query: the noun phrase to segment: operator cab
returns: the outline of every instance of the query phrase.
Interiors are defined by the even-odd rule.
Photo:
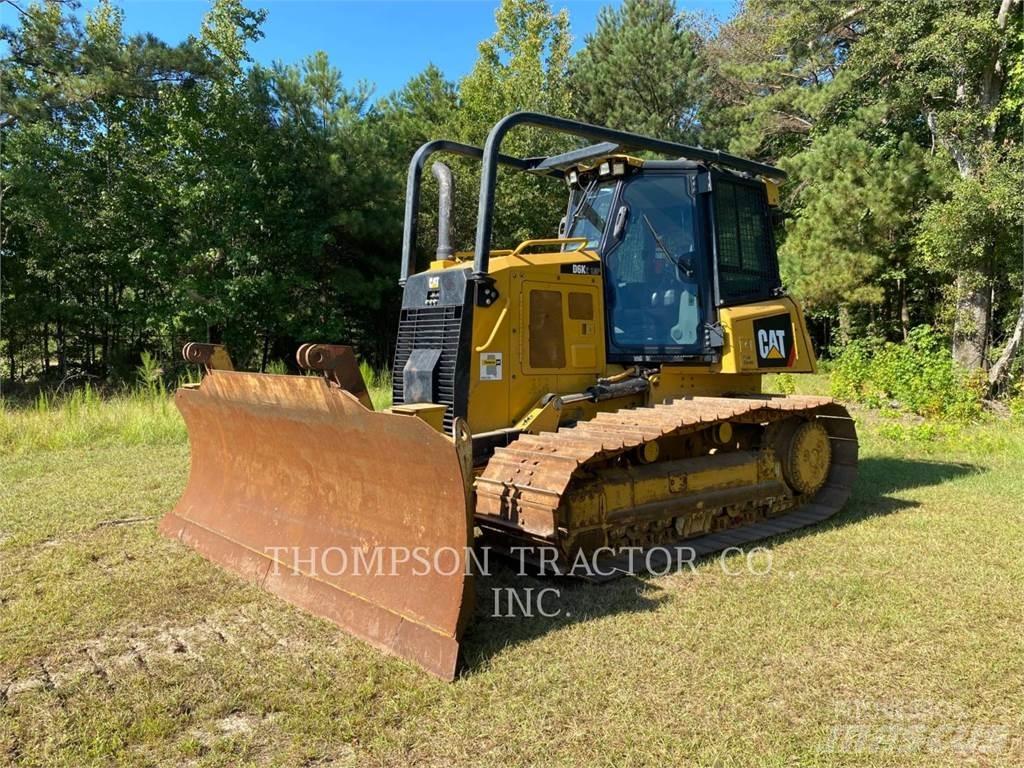
[[[622,362],[708,361],[716,356],[721,343],[716,328],[716,307],[763,300],[778,295],[780,283],[765,183],[746,175],[710,169],[693,161],[645,161],[617,154],[571,170],[565,175],[571,191],[562,235],[586,240],[585,248],[596,251],[603,261],[609,361]]]

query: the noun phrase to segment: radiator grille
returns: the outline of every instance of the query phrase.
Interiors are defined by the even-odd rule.
[[[393,372],[393,401],[397,404],[404,404],[403,369],[413,349],[441,349],[438,374],[438,403],[448,406],[444,416],[445,433],[450,433],[453,420],[459,409],[455,407],[457,361],[460,343],[463,307],[459,306],[429,307],[402,310],[400,318]]]

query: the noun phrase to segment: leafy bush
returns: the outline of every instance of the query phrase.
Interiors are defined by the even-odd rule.
[[[980,415],[984,388],[984,375],[971,374],[956,366],[943,339],[928,325],[913,328],[903,344],[895,344],[876,339],[857,340],[846,345],[835,358],[832,371],[831,388],[837,398],[863,403],[872,407],[893,407],[928,417],[942,417],[957,420],[969,420]]]
[[[1018,395],[1009,400],[1008,405],[1011,416],[1014,420],[1024,422],[1024,395]]]
[[[777,376],[775,382],[775,388],[780,393],[786,395],[792,395],[796,393],[796,383],[793,375],[786,373],[782,373]]]

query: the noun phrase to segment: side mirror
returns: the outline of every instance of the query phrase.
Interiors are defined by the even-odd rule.
[[[566,235],[567,225],[567,219],[564,215],[560,220],[558,227],[558,237],[563,239]]]
[[[616,216],[613,227],[613,239],[619,239],[625,227],[628,216],[628,207],[624,205],[619,207]]]

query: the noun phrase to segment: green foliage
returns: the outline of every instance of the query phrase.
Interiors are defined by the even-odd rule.
[[[991,338],[989,303],[992,292],[1019,294],[1019,270],[1012,284],[998,278],[1020,268],[1019,249],[999,242],[1020,225],[1010,210],[1020,208],[1021,187],[1020,154],[1020,114],[1010,114],[1001,104],[1007,80],[1007,69],[1020,55],[1020,10],[1017,3],[992,3],[985,0],[923,0],[910,4],[894,0],[872,3],[863,18],[866,32],[852,50],[847,66],[866,97],[886,101],[894,118],[919,125],[919,139],[949,171],[935,176],[940,188],[924,211],[915,242],[923,266],[956,278],[957,290],[945,293],[951,310],[954,357],[979,366]],[[1007,185],[1000,177],[1013,179]]]
[[[691,139],[694,133],[700,84],[700,36],[688,19],[677,13],[672,0],[627,0],[619,8],[605,7],[600,11],[595,32],[587,36],[585,45],[572,62],[574,95],[580,117],[590,122],[669,139]]]
[[[163,370],[154,356],[147,351],[143,351],[140,357],[141,361],[136,370],[136,374],[139,385],[150,392],[163,388]]]
[[[92,387],[86,386],[64,395],[47,397],[41,393],[32,408],[7,407],[0,409],[0,442],[10,454],[112,445],[166,445],[183,443],[186,438],[185,426],[170,398],[158,388],[142,388],[102,399]]]
[[[748,0],[709,43],[706,55],[709,71],[702,119],[717,141],[728,142],[731,150],[740,154],[777,158],[794,154],[807,146],[810,134],[822,123],[832,123],[844,113],[850,78],[842,66],[860,33],[855,15],[859,6],[851,2],[808,3],[797,0]]]
[[[361,361],[360,366],[360,373],[369,392],[375,410],[381,410],[390,406],[392,401],[392,377],[389,369],[375,369],[365,361]]]
[[[1009,40],[1007,58],[1008,63],[1006,68],[1007,76],[1002,98],[998,107],[998,119],[1006,119],[1012,124],[1024,125],[1024,12],[1020,12],[1011,15],[1009,22]]]
[[[289,370],[287,364],[283,361],[279,359],[275,359],[270,361],[269,361],[266,367],[265,372],[269,374],[282,375],[288,374]]]
[[[138,386],[104,395],[88,384],[64,393],[48,394],[41,390],[32,401],[21,405],[0,399],[0,443],[10,455],[39,451],[60,450],[71,448],[122,445],[177,445],[186,442],[186,429],[178,411],[163,385],[162,372],[153,357],[145,357],[139,368]],[[361,366],[375,408],[379,410],[389,406],[391,401],[391,377],[388,371],[376,371],[364,362]],[[269,372],[287,372],[286,366],[278,360],[268,365]],[[198,382],[191,373],[177,383]]]
[[[570,40],[568,14],[564,11],[553,13],[547,0],[503,0],[495,14],[497,31],[479,44],[479,58],[471,71],[459,85],[460,107],[458,119],[462,137],[480,143],[488,128],[507,113],[519,109],[530,109],[558,114],[566,114],[571,104],[568,77]],[[510,139],[508,146],[512,148],[529,145],[531,138],[536,141],[551,141],[546,135],[543,139],[525,132],[526,138]]]
[[[1013,420],[1020,422],[1024,422],[1024,395],[1019,394],[1010,398],[1008,402],[1009,411]]]
[[[126,36],[121,11],[104,2],[80,19],[57,1],[30,5],[0,36],[7,48],[0,129],[4,131],[4,337],[0,342],[11,377],[57,381],[85,375],[105,380],[132,378],[143,350],[167,362],[172,377],[181,373],[178,351],[186,340],[224,341],[241,367],[258,367],[265,359],[290,355],[298,342],[317,339],[352,343],[377,367],[390,359],[399,292],[396,285],[406,164],[418,144],[440,136],[481,142],[489,125],[508,112],[523,108],[568,115],[570,111],[568,18],[540,0],[509,0],[497,11],[495,35],[483,43],[477,67],[457,87],[431,66],[397,93],[373,104],[370,84],[348,85],[321,51],[296,64],[256,65],[248,50],[261,37],[265,14],[234,0],[213,2],[196,37],[173,49],[151,37]],[[564,203],[564,187],[537,179],[502,175],[495,237],[505,243],[554,232]],[[456,233],[464,247],[473,237],[475,169],[459,167]],[[564,146],[533,131],[520,131],[509,138],[508,151],[529,156]],[[422,205],[424,231],[435,223],[429,190]]]
[[[980,165],[971,176],[951,178],[946,184],[947,194],[928,208],[922,217],[916,240],[916,244],[925,264],[932,270],[949,275],[972,269],[990,268],[986,261],[996,257],[999,271],[1004,272],[1020,268],[1020,230],[1024,222],[1024,146],[1009,144],[999,151],[990,147],[980,158]]]
[[[708,134],[737,152],[776,159],[792,174],[783,202],[789,218],[779,253],[786,283],[818,316],[841,316],[862,331],[899,339],[913,324],[937,324],[952,335],[959,359],[982,361],[997,328],[1011,326],[1022,279],[1018,242],[1024,194],[1021,97],[1024,17],[1019,1],[943,0],[808,3],[797,0],[748,0],[705,47],[707,90],[700,121]],[[994,294],[996,313],[992,328],[986,306]],[[958,289],[946,290],[954,277]]]
[[[929,326],[920,326],[912,329],[905,343],[897,344],[876,339],[853,340],[836,355],[832,369],[831,386],[833,395],[840,399],[858,402],[874,407],[894,407],[927,417],[941,417],[957,420],[969,420],[980,415],[982,398],[985,392],[983,381],[956,366],[951,359],[945,341]]]
[[[103,2],[80,23],[55,4],[29,7],[17,28],[3,28],[3,38],[11,48],[11,100],[22,105],[4,134],[5,349],[32,376],[91,374],[103,378],[131,375],[141,350],[174,361],[184,340],[225,340],[240,366],[259,365],[261,348],[314,337],[353,342],[374,361],[388,356],[391,334],[383,334],[375,316],[394,317],[402,181],[398,173],[381,175],[367,158],[389,155],[368,109],[369,86],[347,87],[322,52],[295,66],[258,67],[251,62],[247,47],[260,38],[264,12],[246,9],[238,0],[218,0],[206,15],[199,37],[177,50],[152,40],[126,37],[120,12]],[[67,40],[63,64],[47,59],[54,36]],[[54,82],[48,76],[60,64],[65,75]],[[124,79],[122,71],[138,72],[140,83]]]
[[[864,88],[870,96],[887,100],[897,112],[923,118],[937,147],[948,153],[964,175],[970,175],[970,168],[977,165],[989,141],[1003,139],[1010,130],[1019,138],[1019,115],[1001,115],[1000,98],[1007,64],[1019,57],[1020,9],[1007,4],[1007,17],[1000,16],[1001,4],[983,0],[918,0],[910,5],[900,0],[879,0],[864,8],[860,19],[865,32],[851,51],[849,64],[860,88]]]
[[[405,172],[409,156],[423,140],[444,137],[480,144],[494,121],[514,110],[533,110],[588,119],[780,162],[791,174],[782,202],[787,224],[778,234],[784,281],[817,318],[842,318],[843,333],[899,339],[914,325],[931,324],[992,358],[1021,310],[1019,232],[1024,220],[1024,158],[1021,137],[1024,91],[1024,20],[1019,1],[943,0],[808,3],[801,0],[749,0],[713,31],[665,0],[632,0],[600,11],[597,28],[573,57],[567,16],[545,0],[503,0],[473,69],[457,84],[431,65],[397,92],[374,101],[371,84],[348,82],[321,51],[293,64],[258,65],[250,55],[267,15],[236,0],[214,0],[196,35],[178,46],[125,32],[123,12],[104,0],[80,15],[74,3],[41,0],[24,5],[0,30],[3,229],[0,244],[4,265],[1,353],[8,377],[56,385],[70,381],[132,381],[142,352],[163,361],[170,381],[184,373],[177,352],[187,340],[224,341],[241,368],[287,358],[306,340],[352,343],[375,368],[387,365],[393,347]],[[520,174],[499,173],[494,246],[554,234],[566,198],[563,186]],[[455,243],[462,250],[473,245],[478,164],[456,158]],[[518,128],[504,142],[509,154],[531,156],[569,149],[574,141],[548,132]],[[427,173],[417,242],[422,266],[432,249],[436,220],[433,181]]]
[[[524,110],[561,115],[570,114],[572,103],[568,68],[571,42],[567,11],[554,13],[546,0],[503,0],[495,15],[497,31],[479,45],[479,56],[472,70],[459,84],[459,106],[453,126],[456,137],[471,144],[482,145],[489,127],[509,112]],[[565,206],[565,188],[546,180],[520,174],[499,174],[493,236],[496,247],[508,247],[530,238],[556,236],[559,217]],[[568,147],[565,138],[552,132],[522,126],[503,141],[503,151],[515,156],[526,157],[555,153]],[[473,204],[459,207],[457,228],[464,233],[474,232],[465,217],[475,221],[475,200]],[[473,190],[478,186],[477,166],[461,165],[460,179]]]
[[[878,431],[881,436],[890,441],[898,443],[933,443],[939,441],[947,441],[956,437],[962,433],[962,428],[960,424],[947,422],[937,422],[933,420],[914,424],[907,424],[897,421],[886,421],[879,424]]]
[[[776,376],[773,389],[784,395],[792,395],[796,393],[797,388],[795,380],[792,374],[784,373]]]
[[[784,164],[802,182],[790,201],[796,214],[779,253],[785,282],[812,307],[852,303],[880,303],[884,298],[885,281],[883,274],[887,267],[893,273],[888,279],[905,274],[896,267],[905,264],[910,246],[909,233],[917,207],[928,188],[927,161],[923,151],[906,135],[890,144],[877,145],[868,133],[885,112],[875,109],[866,111],[855,124],[834,128],[822,134],[809,148]]]
[[[377,382],[378,372],[365,360],[359,362],[359,371],[365,385],[369,388],[375,387]]]

